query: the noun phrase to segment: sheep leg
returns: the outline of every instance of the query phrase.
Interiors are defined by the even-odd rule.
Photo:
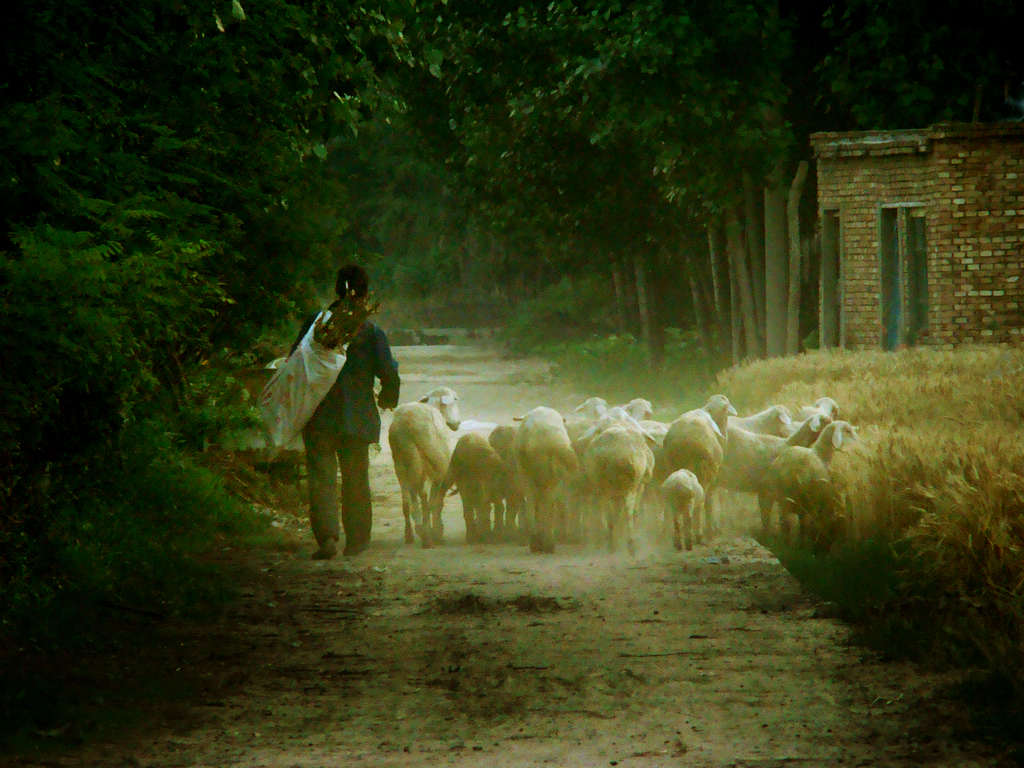
[[[773,500],[770,495],[764,492],[757,493],[761,522],[762,534],[768,534],[771,529],[771,515],[773,504]]]
[[[674,508],[672,512],[673,524],[673,541],[676,551],[682,551],[684,544],[687,551],[692,550],[693,542],[693,519],[695,508],[695,502],[691,498],[683,508]]]
[[[465,525],[466,537],[466,544],[474,543],[477,539],[476,532],[476,522],[474,518],[474,509],[464,493],[462,499],[463,517]]]
[[[552,500],[554,512],[553,531],[554,540],[563,544],[568,543],[570,535],[571,524],[568,506],[563,499],[555,497],[552,493]]]
[[[687,503],[686,507],[682,510],[684,543],[687,551],[692,550],[693,544],[693,519],[695,512],[695,500],[691,499]]]
[[[433,483],[430,487],[430,496],[435,499],[435,503],[431,505],[431,529],[434,542],[439,544],[443,542],[443,537],[444,531],[442,513],[444,500],[445,490],[441,483]]]
[[[490,538],[491,530],[490,510],[491,506],[490,501],[483,496],[478,501],[475,512],[475,522],[477,539],[481,542],[485,542]]]
[[[535,507],[535,522],[534,526],[536,547],[531,542],[531,550],[542,553],[553,553],[555,548],[552,526],[553,500],[551,492],[538,492]]]
[[[615,552],[618,538],[620,537],[620,523],[621,505],[615,500],[607,500],[603,503],[606,507],[606,517],[608,532],[608,546],[609,552]]]
[[[627,549],[628,553],[633,557],[636,552],[636,544],[634,536],[636,524],[636,520],[639,515],[639,506],[640,502],[639,495],[632,495],[627,497],[626,505],[623,512]]]
[[[715,511],[717,496],[710,488],[705,495],[704,506],[704,538],[709,541],[715,534],[717,527]]]
[[[489,540],[493,542],[499,541],[503,538],[504,532],[503,518],[504,502],[500,497],[486,502],[485,509],[488,522]]]
[[[505,514],[505,502],[501,498],[489,503],[493,513],[492,537],[494,541],[499,541],[505,536],[505,526],[504,522]]]
[[[779,521],[780,532],[783,539],[787,544],[792,542],[791,533],[792,535],[791,526],[792,524],[791,515],[795,513],[795,506],[790,500],[785,500],[780,504]]]
[[[430,520],[431,516],[430,505],[429,501],[425,501],[422,489],[413,492],[413,503],[414,517],[419,521],[418,525],[422,548],[429,548],[433,546],[433,538]]]
[[[525,521],[525,499],[521,494],[517,493],[509,497],[506,502],[506,525],[507,535],[514,540],[522,542],[526,534],[527,529]]]
[[[702,502],[695,507],[693,524],[694,538],[696,543],[704,543],[705,539],[705,523],[707,516],[707,509],[708,499],[706,495]]]
[[[402,510],[404,518],[405,528],[404,539],[406,544],[412,544],[415,540],[413,522],[412,518],[413,504],[412,496],[408,489],[404,487],[401,490],[402,506]]]
[[[540,509],[536,491],[532,490],[525,499],[524,512],[527,518],[525,522],[530,551],[536,553],[543,551],[542,546],[542,540],[540,529],[542,525]]]

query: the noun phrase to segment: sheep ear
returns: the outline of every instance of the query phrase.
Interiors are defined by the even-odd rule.
[[[820,432],[822,428],[822,416],[819,414],[813,414],[809,420],[810,424],[809,425],[811,429],[815,432]]]
[[[738,414],[737,410],[735,408],[732,404],[729,404],[728,408],[727,413],[732,416],[737,416]]]
[[[792,425],[792,420],[790,414],[784,409],[780,408],[777,412],[778,419],[783,425],[788,426]]]
[[[832,439],[832,443],[834,448],[838,449],[841,447],[843,440],[843,431],[841,428],[833,429]]]
[[[525,417],[521,415],[517,416],[513,416],[513,421],[516,422],[521,422],[523,421]]]
[[[423,403],[429,403],[430,397],[429,399],[429,395],[427,395],[420,398],[418,402]]]

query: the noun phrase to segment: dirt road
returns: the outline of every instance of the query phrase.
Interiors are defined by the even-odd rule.
[[[311,542],[303,521],[285,520],[305,537],[301,552],[259,552],[261,577],[229,613],[209,626],[177,633],[166,660],[198,684],[196,698],[171,708],[156,708],[139,730],[48,759],[46,765],[307,767],[364,765],[371,766],[991,766],[1005,764],[992,747],[965,738],[966,715],[941,693],[944,680],[905,664],[883,663],[847,642],[848,629],[822,612],[769,553],[741,533],[754,521],[749,508],[728,512],[726,535],[689,553],[675,553],[667,542],[652,542],[634,558],[565,546],[552,556],[531,555],[523,545],[465,546],[458,499],[446,504],[446,545],[430,551],[404,545],[397,485],[386,449],[373,459],[371,479],[375,495],[374,545],[359,558],[310,561]],[[464,418],[503,421],[540,403],[563,408],[585,395],[557,388],[542,364],[509,363],[481,349],[446,347],[396,349],[402,365],[404,401],[442,382],[460,391]]]

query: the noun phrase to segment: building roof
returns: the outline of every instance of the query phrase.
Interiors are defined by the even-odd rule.
[[[834,159],[875,156],[926,154],[930,151],[932,142],[945,140],[998,139],[1002,138],[1024,142],[1024,121],[1011,121],[996,123],[939,123],[923,129],[882,130],[847,132],[820,132],[810,135],[810,142],[816,157]]]

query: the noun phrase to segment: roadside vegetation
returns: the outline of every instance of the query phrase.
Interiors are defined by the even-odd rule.
[[[902,646],[929,660],[979,663],[1012,684],[1019,695],[1024,693],[1024,402],[1024,351],[1006,347],[969,347],[952,351],[917,349],[895,352],[819,352],[785,360],[760,362],[727,371],[718,381],[747,410],[776,402],[793,406],[827,394],[841,404],[842,416],[859,427],[860,442],[838,453],[831,466],[842,496],[843,536],[830,552],[813,557],[784,546],[778,549],[784,563],[861,627],[863,632],[882,641],[882,650],[899,651]]]

